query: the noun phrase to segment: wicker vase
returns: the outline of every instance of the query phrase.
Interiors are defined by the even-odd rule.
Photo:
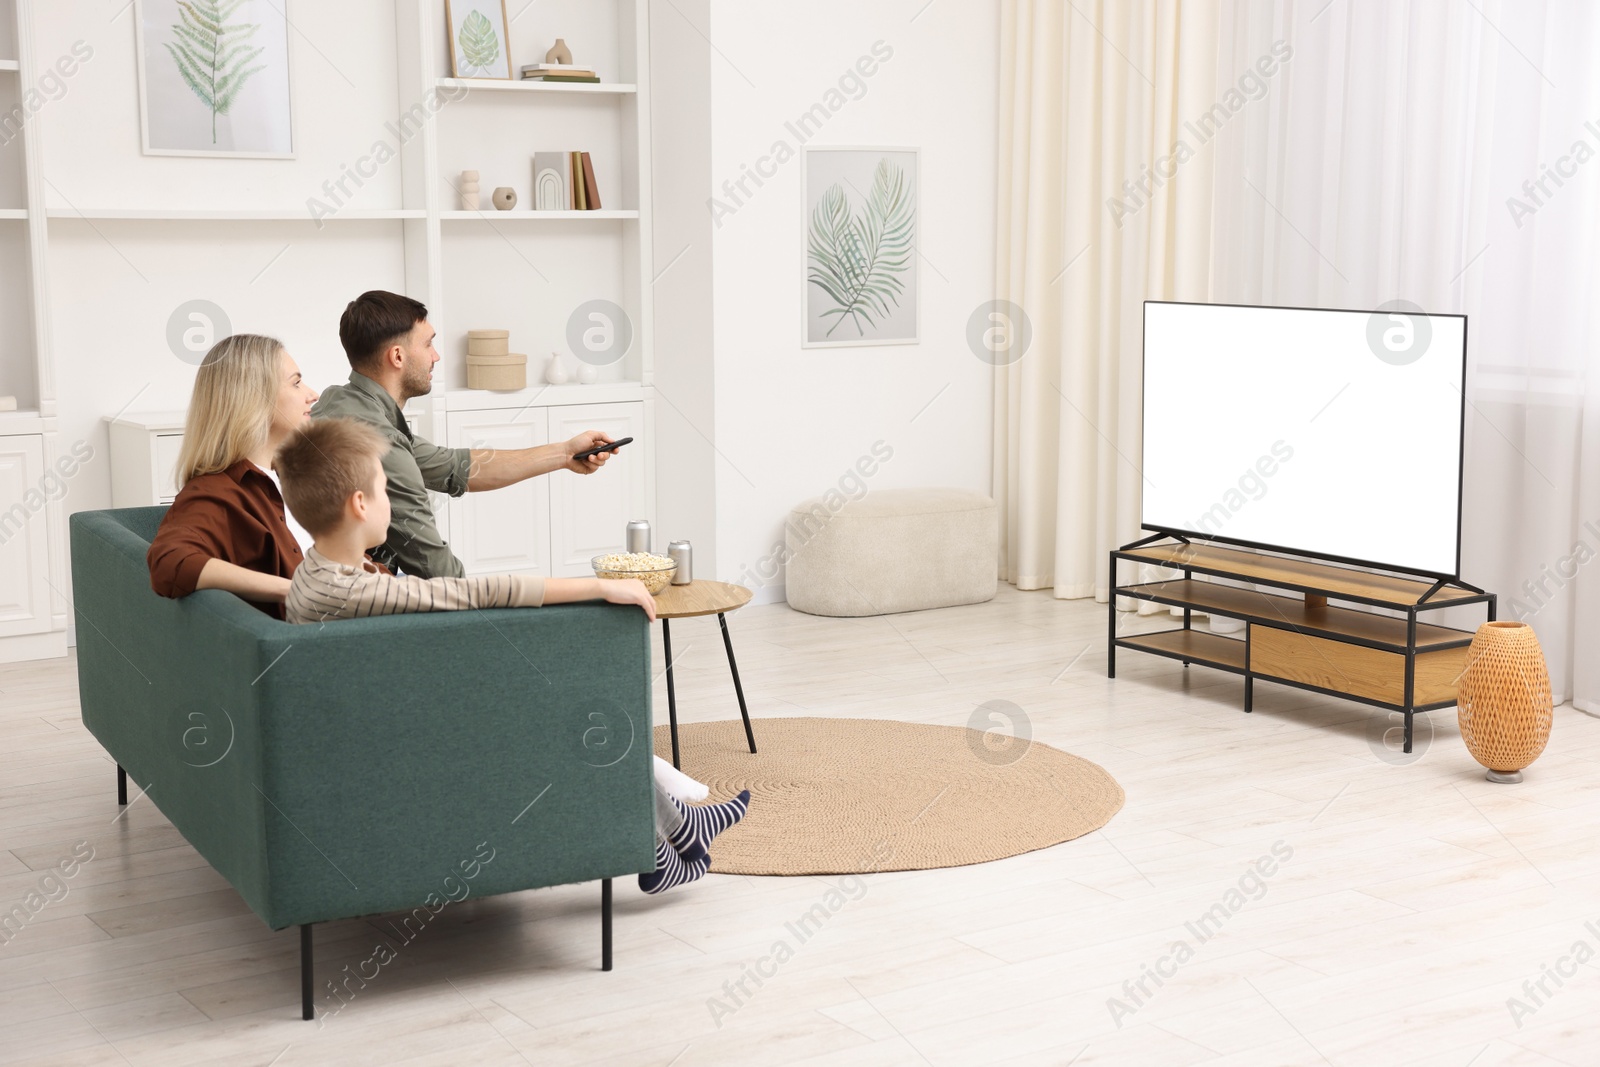
[[[1522,779],[1521,771],[1541,754],[1549,739],[1552,721],[1552,695],[1547,667],[1535,632],[1524,622],[1498,621],[1482,624],[1473,638],[1458,689],[1459,721],[1462,737],[1472,756],[1487,769],[1490,782],[1516,782]]]

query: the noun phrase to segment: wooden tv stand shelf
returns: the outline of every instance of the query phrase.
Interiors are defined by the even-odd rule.
[[[1240,674],[1244,677],[1244,711],[1252,711],[1253,681],[1261,679],[1350,699],[1405,714],[1404,751],[1412,751],[1413,714],[1455,706],[1456,688],[1473,632],[1419,622],[1417,614],[1446,607],[1484,603],[1489,621],[1496,619],[1497,596],[1457,580],[1425,581],[1310,560],[1183,540],[1164,544],[1148,543],[1176,536],[1160,533],[1110,552],[1110,576],[1108,676],[1114,678],[1117,648],[1140,651]],[[1184,609],[1182,628],[1129,636],[1118,636],[1116,600],[1120,595]],[[1118,560],[1182,570],[1183,579],[1127,585],[1117,583]],[[1191,628],[1192,612],[1240,619],[1246,623],[1243,641]],[[1403,618],[1329,605],[1329,599],[1403,611]],[[1249,582],[1273,591],[1240,588],[1194,579],[1197,574]]]

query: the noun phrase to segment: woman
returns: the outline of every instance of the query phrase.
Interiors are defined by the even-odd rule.
[[[173,599],[208,587],[231,591],[279,620],[292,575],[303,557],[301,547],[287,524],[284,504],[270,466],[278,447],[308,420],[318,394],[303,382],[298,366],[275,338],[239,333],[213,345],[199,367],[187,416],[177,472],[181,490],[161,523],[147,555],[153,591]]]

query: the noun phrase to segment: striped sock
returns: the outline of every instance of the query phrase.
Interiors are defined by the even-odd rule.
[[[656,869],[649,874],[641,873],[637,877],[640,889],[647,894],[658,894],[668,889],[694,881],[706,873],[711,858],[707,855],[692,863],[685,862],[674,849],[658,838],[656,853]]]
[[[673,799],[673,803],[683,818],[682,826],[669,837],[669,842],[687,860],[708,850],[710,842],[719,834],[741,820],[746,814],[750,799],[749,790],[743,790],[733,799],[719,804],[700,806],[687,806]]]

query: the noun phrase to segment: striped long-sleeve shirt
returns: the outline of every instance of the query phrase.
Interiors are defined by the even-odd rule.
[[[312,623],[377,615],[503,607],[542,607],[544,595],[544,578],[524,575],[499,575],[467,578],[398,576],[382,573],[371,562],[360,568],[332,561],[311,546],[306,548],[304,561],[296,568],[285,604],[286,619],[292,623]]]

